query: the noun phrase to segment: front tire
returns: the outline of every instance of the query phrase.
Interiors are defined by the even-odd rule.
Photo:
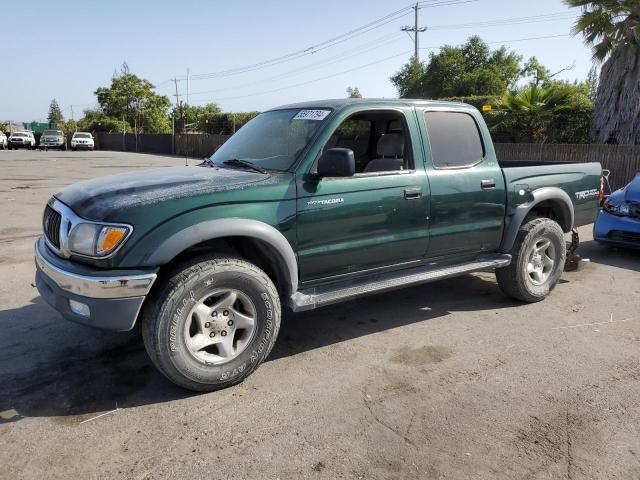
[[[157,286],[147,301],[142,320],[142,331],[145,347],[153,363],[169,380],[186,389],[197,391],[211,391],[228,387],[240,382],[256,370],[272,349],[279,331],[281,310],[278,293],[271,279],[255,265],[239,258],[223,256],[208,257],[204,256],[192,260],[176,268],[165,283]]]
[[[506,295],[521,301],[531,303],[543,300],[555,287],[558,282],[563,271],[566,258],[566,245],[563,232],[559,224],[547,218],[534,218],[521,226],[511,251],[512,261],[510,265],[496,270],[496,277],[500,288]]]

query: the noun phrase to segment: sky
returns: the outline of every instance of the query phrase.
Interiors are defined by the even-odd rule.
[[[178,92],[184,101],[189,85],[189,103],[196,105],[216,102],[226,111],[255,111],[297,101],[346,97],[346,87],[357,87],[365,97],[397,97],[397,93],[389,79],[413,55],[413,40],[400,27],[413,24],[413,10],[399,11],[411,4],[402,0],[265,0],[225,1],[111,0],[104,2],[32,0],[27,8],[15,8],[2,23],[3,39],[10,39],[0,69],[0,120],[45,121],[50,102],[54,97],[62,107],[65,118],[80,118],[82,110],[96,106],[94,89],[109,85],[112,74],[126,61],[131,71],[155,84],[158,93],[170,96],[177,90],[172,78],[178,78]],[[526,59],[534,55],[553,72],[574,66],[556,77],[570,80],[585,79],[592,64],[590,52],[579,37],[569,35],[578,10],[569,8],[560,0],[474,0],[452,5],[456,0],[427,0],[431,3],[450,3],[419,10],[419,25],[428,29],[419,35],[421,60],[444,44],[458,45],[474,34],[489,42],[492,49],[504,45]],[[328,44],[322,43],[394,13],[398,13],[378,23]]]

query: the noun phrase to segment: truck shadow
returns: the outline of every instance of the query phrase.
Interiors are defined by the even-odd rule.
[[[27,417],[51,417],[59,423],[77,424],[101,412],[176,400],[195,395],[173,385],[158,372],[147,357],[138,331],[123,333],[104,332],[63,321],[37,296],[31,304],[15,309],[0,311],[0,423],[15,422]],[[277,343],[267,361],[295,355],[318,348],[395,328],[446,316],[451,312],[489,310],[511,307],[517,304],[503,296],[491,277],[469,275],[434,283],[377,295],[305,313],[285,313]]]

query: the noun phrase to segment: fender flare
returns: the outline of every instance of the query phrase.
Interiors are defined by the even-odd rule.
[[[519,230],[524,220],[531,210],[544,201],[554,201],[561,210],[562,216],[559,220],[562,228],[565,233],[572,230],[574,223],[574,207],[570,197],[565,191],[557,187],[544,187],[530,192],[533,198],[528,202],[518,206],[505,227],[505,230],[500,248],[500,252],[508,252],[512,249]]]
[[[280,261],[284,263],[287,285],[290,295],[298,289],[298,268],[295,254],[287,239],[276,229],[272,226],[259,221],[240,218],[226,218],[205,221],[193,225],[175,233],[163,241],[157,249],[153,251],[145,263],[149,265],[159,265],[166,264],[183,251],[193,246],[206,241],[225,237],[236,236],[253,238],[267,243],[280,257]]]

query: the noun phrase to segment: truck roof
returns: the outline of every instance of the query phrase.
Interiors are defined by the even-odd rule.
[[[364,99],[358,98],[342,98],[340,99],[327,99],[323,100],[299,102],[276,107],[269,110],[275,110],[299,108],[303,109],[310,108],[325,108],[338,109],[350,105],[359,104],[379,105],[387,105],[391,107],[400,105],[405,106],[442,106],[440,107],[454,106],[458,107],[462,106],[474,108],[472,106],[464,103],[438,100],[412,99],[400,99],[368,98]]]

